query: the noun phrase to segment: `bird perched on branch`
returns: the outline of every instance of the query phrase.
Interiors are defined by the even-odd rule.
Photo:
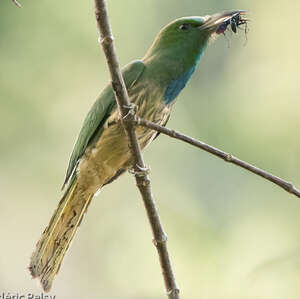
[[[64,184],[65,190],[64,194],[48,225],[42,235],[31,258],[29,269],[33,277],[39,277],[44,290],[49,292],[55,275],[59,270],[64,256],[77,229],[95,193],[105,185],[111,182],[131,166],[131,154],[128,146],[128,142],[124,129],[118,120],[119,114],[112,87],[109,83],[92,107],[86,117],[71,155]],[[231,11],[202,17],[186,17],[175,20],[166,26],[159,32],[152,45],[144,57],[129,64],[121,71],[131,100],[138,108],[137,112],[138,116],[164,126],[168,121],[171,109],[177,96],[187,83],[194,71],[211,37],[225,32],[229,24],[235,29],[246,21],[242,18],[244,11]],[[157,132],[143,127],[137,127],[136,133],[142,149],[157,136]]]

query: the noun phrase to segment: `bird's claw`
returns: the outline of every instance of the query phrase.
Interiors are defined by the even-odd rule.
[[[132,168],[128,170],[129,172],[130,173],[136,175],[134,176],[142,177],[150,174],[150,170],[151,171],[149,167],[142,167],[137,164],[136,163],[136,168],[139,170],[136,170]]]
[[[136,104],[132,103],[128,104],[130,105],[123,105],[123,108],[128,109],[128,110],[127,114],[123,116],[123,120],[124,120],[130,116],[131,114],[131,116],[135,116],[135,115],[138,110],[138,106]]]

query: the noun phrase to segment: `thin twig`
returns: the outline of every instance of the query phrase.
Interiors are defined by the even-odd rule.
[[[129,146],[131,150],[133,159],[133,169],[135,176],[137,185],[142,196],[154,237],[153,241],[157,249],[159,257],[167,293],[169,299],[179,299],[179,290],[177,287],[172,269],[167,247],[167,237],[164,231],[161,223],[150,187],[150,180],[148,174],[147,168],[143,160],[139,143],[138,142],[135,130],[136,126],[134,121],[135,117],[133,106],[130,102],[123,78],[121,74],[120,67],[115,52],[112,33],[110,27],[107,13],[105,0],[95,0],[95,12],[97,23],[101,38],[101,43],[106,57],[112,80],[112,84],[116,97],[121,117],[121,120],[126,131],[129,141]]]
[[[17,7],[21,8],[22,7],[20,3],[16,0],[12,0],[12,1]]]
[[[222,159],[227,162],[234,164],[247,170],[268,180],[282,188],[288,192],[300,198],[300,191],[295,188],[293,184],[284,180],[250,164],[233,156],[230,154],[209,145],[193,138],[180,133],[161,126],[147,120],[141,119],[137,119],[135,124],[152,129],[156,131],[174,138],[188,143],[199,148],[208,152]]]

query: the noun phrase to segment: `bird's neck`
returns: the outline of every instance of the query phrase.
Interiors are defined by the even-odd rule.
[[[153,72],[153,77],[157,82],[164,90],[164,102],[167,104],[172,104],[177,96],[180,92],[185,86],[189,80],[195,69],[199,61],[203,51],[205,47],[199,48],[194,51],[190,51],[187,55],[182,46],[177,52],[176,49],[171,51],[149,51],[143,59],[146,65],[150,72]]]

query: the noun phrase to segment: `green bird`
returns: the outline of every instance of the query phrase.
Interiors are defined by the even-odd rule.
[[[130,167],[132,160],[127,138],[122,126],[118,120],[119,114],[111,84],[108,84],[94,104],[86,117],[70,158],[63,187],[66,187],[64,194],[48,225],[42,235],[31,258],[29,269],[33,277],[39,277],[44,291],[49,291],[55,276],[58,272],[65,254],[95,193],[105,185],[111,182]],[[147,53],[141,60],[134,61],[123,68],[122,73],[130,99],[138,107],[137,116],[165,126],[169,118],[171,110],[177,96],[187,83],[194,71],[204,50],[212,36],[223,33],[229,24],[235,28],[244,22],[242,16],[245,11],[230,11],[212,15],[187,17],[177,19],[161,29]],[[137,126],[136,133],[142,149],[146,147],[158,135],[156,131]]]

